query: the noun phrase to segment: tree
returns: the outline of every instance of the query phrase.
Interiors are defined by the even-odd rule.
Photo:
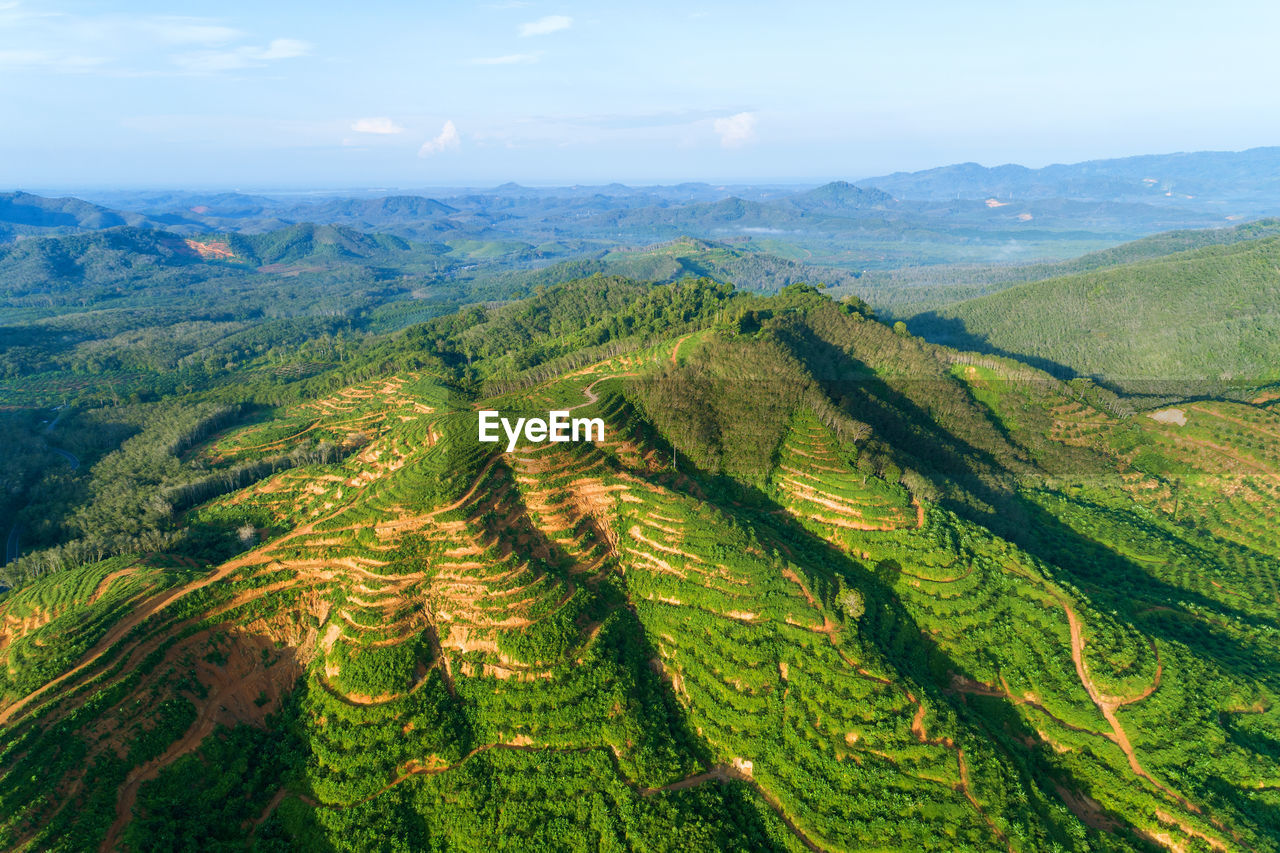
[[[838,601],[846,616],[855,621],[861,618],[865,612],[865,601],[861,591],[854,589],[848,589],[841,594]]]

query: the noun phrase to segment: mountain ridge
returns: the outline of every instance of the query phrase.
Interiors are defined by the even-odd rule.
[[[1204,204],[1234,199],[1262,202],[1280,190],[1280,147],[1261,147],[1238,151],[1203,151],[1156,155],[1141,155],[1031,168],[1015,164],[988,167],[970,162],[912,172],[898,172],[855,182],[860,186],[874,186],[904,198],[994,200],[1060,198],[1095,200],[1139,200],[1154,204]]]

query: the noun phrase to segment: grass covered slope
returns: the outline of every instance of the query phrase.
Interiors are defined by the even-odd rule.
[[[911,329],[937,342],[1022,356],[1073,374],[1095,376],[1132,390],[1162,393],[1159,388],[1189,382],[1205,387],[1230,383],[1259,386],[1280,379],[1280,239],[1269,237],[1229,245],[1209,247],[1106,269],[1030,283],[918,316],[911,321]]]
[[[597,276],[506,306],[438,319],[390,340],[346,382],[204,435],[184,459],[209,471],[258,471],[254,482],[209,492],[172,522],[220,539],[209,549],[159,550],[43,575],[0,599],[0,847],[23,849],[225,849],[998,850],[1278,850],[1280,548],[1269,534],[1280,494],[1279,416],[1267,403],[1197,403],[1176,420],[1114,415],[1093,392],[1004,359],[955,352],[901,334],[803,285],[764,299],[704,281],[649,287]],[[529,416],[560,408],[606,421],[604,442],[504,446],[476,442],[477,409]],[[252,463],[286,456],[288,467]]]

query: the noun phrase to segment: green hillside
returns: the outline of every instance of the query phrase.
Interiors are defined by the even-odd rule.
[[[0,596],[0,846],[6,849],[539,850],[1280,851],[1280,592],[1274,506],[1280,494],[1280,414],[1272,403],[1197,402],[1159,419],[1129,415],[1112,395],[1007,360],[933,346],[801,284],[764,297],[698,278],[658,286],[595,275],[507,305],[473,307],[371,342],[315,378],[287,388],[258,383],[171,398],[113,451],[88,461],[45,514],[66,519],[63,546],[29,553],[5,570],[15,589]],[[604,439],[588,443],[520,441],[514,449],[477,441],[478,409],[517,417],[564,409],[605,422]],[[120,417],[107,407],[68,413],[72,426]]]
[[[1072,275],[1165,256],[1208,246],[1228,245],[1280,234],[1280,219],[1263,219],[1232,227],[1168,231],[1063,261],[1019,264],[1010,264],[910,266],[892,270],[867,270],[853,283],[842,285],[834,292],[855,294],[885,313],[905,318],[1008,288],[1020,283]]]
[[[1068,374],[1093,376],[1138,393],[1177,394],[1180,388],[1210,390],[1238,385],[1246,388],[1278,381],[1280,369],[1280,237],[1271,236],[1220,246],[1213,246],[1080,274],[1029,283],[914,317],[911,330],[938,342],[1031,358],[1050,369]]]

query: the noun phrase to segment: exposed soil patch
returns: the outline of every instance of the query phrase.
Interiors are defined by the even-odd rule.
[[[1171,408],[1151,413],[1147,416],[1151,419],[1159,423],[1183,426],[1187,424],[1187,418],[1185,413],[1182,409],[1176,408]]]
[[[1058,783],[1054,783],[1054,787],[1059,796],[1077,818],[1091,828],[1105,832],[1114,833],[1121,828],[1122,824],[1107,814],[1097,802],[1083,793],[1074,791]]]
[[[108,851],[117,849],[120,834],[130,819],[140,786],[146,781],[156,778],[162,770],[183,756],[196,750],[204,739],[219,725],[232,726],[243,723],[261,725],[267,714],[279,707],[281,699],[301,674],[302,668],[291,648],[275,651],[273,642],[264,637],[232,632],[225,652],[225,662],[219,665],[201,658],[196,667],[196,677],[208,690],[208,697],[200,702],[197,719],[182,737],[171,745],[162,755],[132,770],[121,787],[117,802],[116,817],[99,850]],[[195,645],[194,640],[208,641],[208,634],[203,632],[184,645]]]
[[[228,242],[222,241],[199,241],[191,239],[187,239],[183,241],[190,250],[203,259],[228,260],[236,257]]]

